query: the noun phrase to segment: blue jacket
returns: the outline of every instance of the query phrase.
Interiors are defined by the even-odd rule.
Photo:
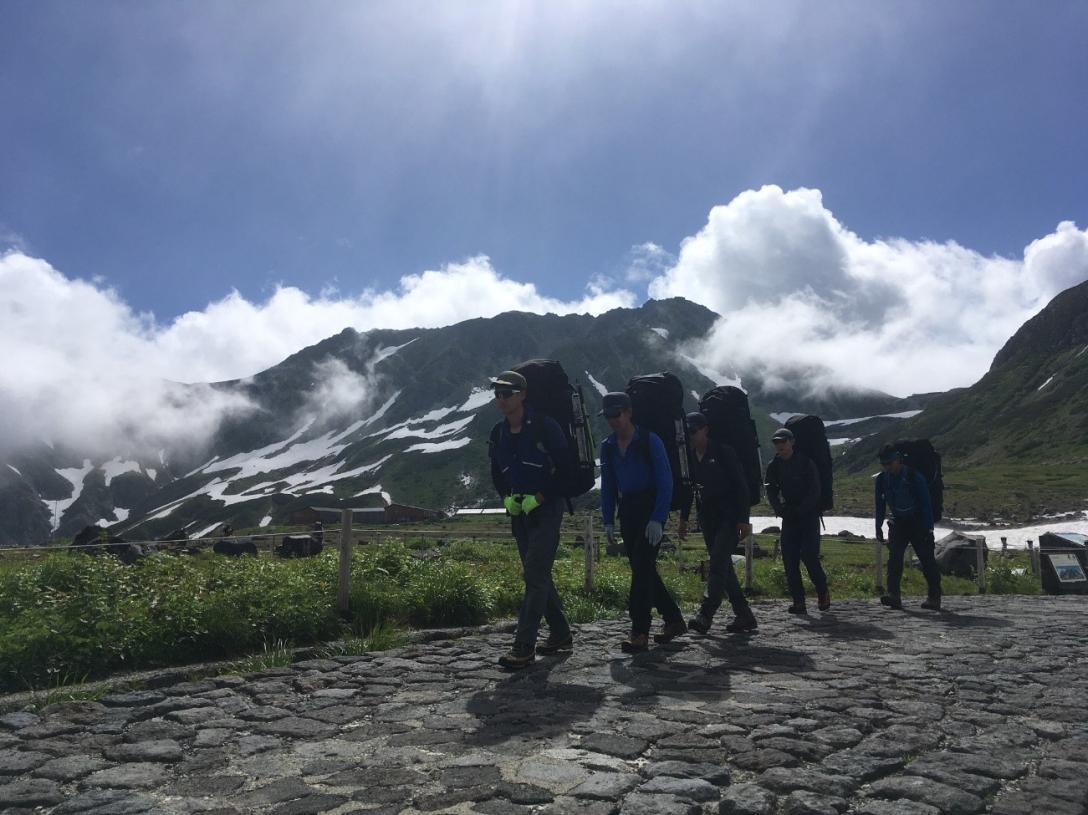
[[[673,478],[667,454],[662,440],[652,432],[643,433],[642,429],[636,426],[634,437],[622,455],[614,433],[603,440],[600,446],[602,519],[605,526],[613,524],[617,497],[623,494],[655,490],[655,503],[651,518],[665,524],[672,501]],[[647,443],[649,447],[649,456],[645,455]]]
[[[496,439],[490,450],[492,479],[499,496],[542,493],[547,499],[560,494],[559,481],[561,475],[557,469],[568,457],[554,454],[568,446],[567,439],[557,422],[547,415],[535,413],[532,409],[526,408],[521,431],[517,434],[511,433],[508,421],[503,418],[492,431],[492,438]]]
[[[875,480],[875,509],[877,525],[881,525],[887,515],[892,522],[912,520],[920,521],[926,529],[932,530],[934,526],[933,510],[928,485],[924,476],[916,470],[903,465],[898,476],[894,476],[889,472],[881,472]]]

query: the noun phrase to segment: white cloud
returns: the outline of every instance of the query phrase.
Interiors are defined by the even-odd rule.
[[[708,366],[760,373],[772,389],[797,371],[823,370],[827,375],[812,388],[828,384],[881,389],[899,395],[969,385],[986,371],[995,353],[1017,328],[1062,290],[1088,278],[1088,234],[1067,221],[1026,248],[1022,260],[983,255],[954,243],[914,242],[902,239],[865,241],[844,227],[824,206],[819,190],[799,189],[786,192],[774,185],[740,194],[728,204],[712,208],[705,228],[683,241],[676,264],[649,283],[651,297],[684,296],[723,314],[710,339],[691,353]]]
[[[249,302],[236,292],[198,312],[187,312],[168,324],[159,324],[152,315],[136,314],[116,292],[97,283],[67,277],[44,260],[14,250],[0,256],[0,345],[9,351],[0,372],[0,412],[6,418],[0,430],[0,450],[40,437],[113,456],[205,440],[226,415],[251,408],[244,399],[207,386],[182,386],[176,382],[211,382],[244,377],[268,368],[293,353],[350,326],[356,329],[434,327],[511,310],[545,313],[600,312],[635,303],[632,292],[608,290],[599,282],[590,283],[581,299],[566,301],[544,296],[534,286],[502,277],[484,256],[402,278],[394,291],[367,290],[357,296],[309,295],[294,287],[281,287],[264,303]],[[313,400],[325,413],[350,410],[374,398],[374,371],[354,372],[341,365],[340,369],[315,371],[321,390]]]

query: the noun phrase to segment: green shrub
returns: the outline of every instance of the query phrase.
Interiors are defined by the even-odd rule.
[[[438,627],[479,624],[490,618],[494,603],[485,583],[474,572],[464,565],[456,563],[426,563],[413,574],[405,591],[405,596],[409,622],[413,625],[423,627]]]

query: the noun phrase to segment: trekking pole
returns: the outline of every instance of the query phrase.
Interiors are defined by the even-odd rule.
[[[884,588],[882,583],[883,573],[883,544],[880,540],[876,540],[874,550],[874,572],[875,570],[874,580],[875,590],[877,594],[883,594]]]
[[[976,546],[976,574],[979,594],[986,594],[985,554],[986,544],[984,536],[979,536]]]
[[[585,576],[585,583],[584,588],[587,593],[592,593],[594,589],[594,545],[592,512],[587,516],[584,540]]]
[[[754,534],[751,533],[746,536],[744,543],[745,549],[745,585],[744,590],[747,595],[751,595],[753,588],[753,568],[754,546]]]

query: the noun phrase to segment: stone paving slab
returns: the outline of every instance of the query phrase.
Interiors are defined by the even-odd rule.
[[[510,635],[490,633],[415,645],[384,653],[307,661],[246,676],[222,676],[0,716],[0,812],[18,814],[275,813],[279,815],[433,813],[629,815],[634,813],[756,815],[948,815],[1088,812],[1088,600],[1079,598],[978,597],[949,599],[947,612],[891,611],[869,601],[838,601],[831,612],[793,619],[781,603],[759,604],[760,631],[731,637],[719,628],[630,656],[618,648],[627,626],[620,620],[579,626],[573,655],[543,658],[523,672],[506,673],[494,666]]]

